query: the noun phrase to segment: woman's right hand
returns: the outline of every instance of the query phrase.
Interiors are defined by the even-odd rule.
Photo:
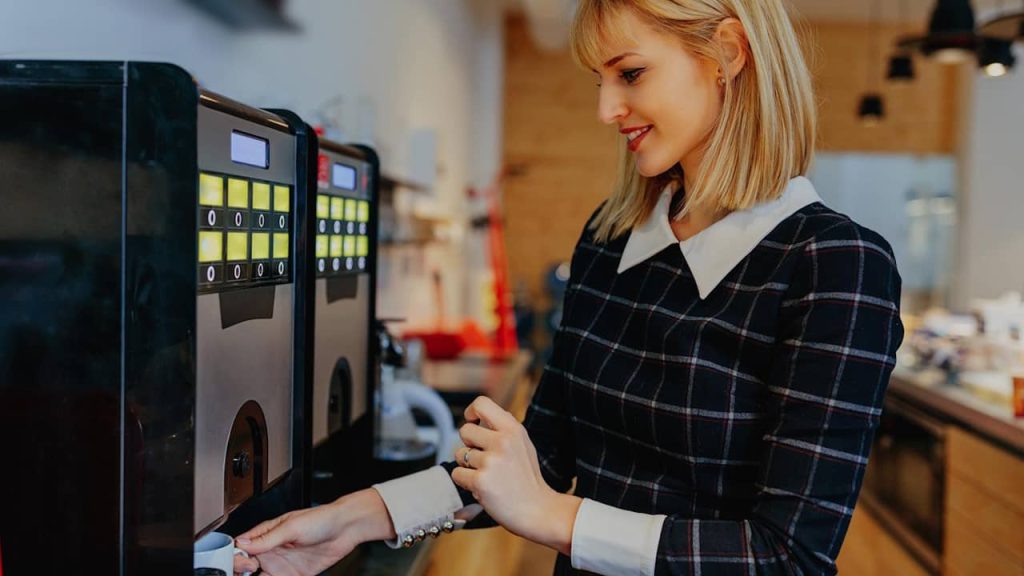
[[[262,567],[262,574],[268,576],[312,576],[322,572],[349,554],[356,546],[367,541],[391,539],[395,537],[394,529],[383,501],[375,489],[366,489],[343,497],[330,504],[292,512],[262,523],[236,538],[236,546],[247,552],[251,557],[235,556],[235,573],[254,572]]]

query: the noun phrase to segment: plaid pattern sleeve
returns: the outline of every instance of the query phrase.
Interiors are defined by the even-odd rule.
[[[900,282],[892,253],[884,239],[849,222],[830,227],[804,245],[779,308],[780,317],[767,374],[766,423],[755,484],[756,499],[746,519],[696,519],[684,513],[671,514],[664,524],[656,564],[656,574],[836,574],[835,560],[845,535],[861,485],[873,434],[878,424],[884,394],[902,336],[899,314]]]

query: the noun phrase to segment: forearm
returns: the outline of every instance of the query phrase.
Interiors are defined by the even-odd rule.
[[[396,538],[396,534],[392,520],[383,500],[376,490],[369,488],[341,497],[330,505],[337,509],[340,521],[346,523],[345,530],[350,532],[355,540],[360,543],[381,540],[392,540]]]

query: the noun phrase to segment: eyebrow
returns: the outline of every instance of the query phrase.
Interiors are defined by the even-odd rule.
[[[626,57],[633,55],[637,55],[636,53],[630,52],[626,52],[610,59],[602,65],[605,69],[614,65]],[[596,69],[592,71],[597,72]]]

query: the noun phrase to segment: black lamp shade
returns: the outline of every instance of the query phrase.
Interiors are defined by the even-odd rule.
[[[961,62],[971,57],[977,48],[979,38],[976,33],[974,12],[969,0],[938,0],[931,16],[928,33],[926,36],[903,38],[896,44],[903,50],[920,50],[925,56],[933,57],[942,62],[955,63]]]
[[[969,0],[937,0],[936,6],[932,13],[929,26],[929,34],[933,36],[951,34],[973,34],[975,26],[974,12]]]
[[[1002,76],[1014,67],[1016,59],[1012,51],[1012,41],[990,38],[983,38],[980,44],[978,54],[979,65],[988,76]]]
[[[871,124],[881,121],[885,117],[884,103],[882,95],[870,93],[863,96],[860,103],[858,115],[860,119],[866,123]]]
[[[887,79],[895,81],[908,80],[913,80],[915,76],[914,66],[912,56],[905,54],[896,54],[890,58]]]

